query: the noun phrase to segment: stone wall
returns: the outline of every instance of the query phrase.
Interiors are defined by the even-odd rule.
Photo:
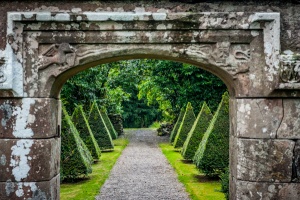
[[[41,11],[64,12],[71,12],[78,13],[86,11],[114,11],[137,12],[145,11],[154,12],[280,12],[281,18],[281,41],[282,51],[289,50],[300,53],[300,25],[299,21],[300,15],[300,2],[297,0],[288,0],[284,1],[280,0],[262,0],[250,1],[227,0],[223,1],[219,0],[184,0],[168,1],[164,0],[160,1],[153,0],[149,1],[127,1],[79,1],[75,0],[59,1],[45,1],[33,0],[29,2],[2,0],[4,1],[0,1],[0,17],[2,23],[0,25],[0,50],[4,50],[7,41],[6,34],[6,30],[7,12],[16,11]]]

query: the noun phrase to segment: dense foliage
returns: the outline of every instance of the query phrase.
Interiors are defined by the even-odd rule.
[[[85,109],[89,108],[93,101],[96,101],[100,107],[106,107],[108,114],[122,114],[124,123],[124,127],[148,127],[152,122],[161,120],[172,121],[178,116],[181,107],[185,107],[189,100],[197,113],[200,109],[199,104],[205,100],[213,112],[216,109],[219,101],[218,97],[226,90],[226,87],[220,79],[210,73],[193,66],[186,64],[163,60],[141,59],[143,60],[128,60],[105,64],[86,70],[76,75],[66,82],[61,92],[61,97],[67,108],[70,114],[75,105],[82,105]]]
[[[204,134],[205,133],[210,122],[213,117],[209,108],[206,103],[207,102],[204,102],[195,122],[194,122],[193,126],[188,134],[188,136],[184,143],[183,148],[181,153],[182,153],[183,158],[188,160],[192,160],[198,148]]]
[[[91,166],[93,159],[89,151],[84,143],[81,139],[77,130],[72,122],[70,117],[66,111],[64,107],[62,109],[62,117],[61,140],[61,161],[60,174],[61,180],[73,180],[87,176],[92,170]]]
[[[82,106],[77,106],[74,111],[72,116],[72,120],[79,133],[80,136],[86,145],[90,152],[94,160],[97,161],[99,160],[101,155],[101,151],[97,142],[94,137],[94,135],[89,125],[89,123],[86,118],[86,116],[83,110]]]
[[[90,109],[88,121],[89,121],[90,127],[99,146],[101,150],[110,150],[114,149],[114,147],[111,136],[102,117],[96,102],[94,102],[91,107]]]
[[[174,142],[174,148],[181,148],[183,145],[188,135],[188,134],[192,127],[196,119],[195,115],[193,111],[193,106],[192,108],[191,103],[188,103],[186,109],[184,116],[177,133]]]
[[[209,176],[218,176],[224,172],[226,168],[229,164],[229,96],[226,91],[223,96],[218,108],[213,118],[210,123],[208,128],[204,135],[197,151],[193,160],[197,167],[204,173]]]
[[[110,135],[112,139],[116,139],[118,134],[117,133],[114,128],[105,110],[104,109],[100,109],[100,113],[103,119],[108,131],[109,131]]]
[[[175,124],[170,136],[170,143],[172,144],[174,141],[177,134],[178,130],[179,129],[184,116],[185,110],[184,108],[181,108],[180,113],[177,119],[176,124]]]

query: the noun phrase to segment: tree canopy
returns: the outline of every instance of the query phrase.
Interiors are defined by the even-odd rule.
[[[215,111],[221,98],[221,95],[226,91],[226,87],[220,79],[212,74],[194,66],[187,64],[164,60],[141,59],[137,60],[127,60],[104,64],[91,68],[79,73],[67,81],[61,92],[61,97],[69,113],[71,113],[75,105],[81,104],[84,108],[88,109],[94,100],[101,107],[105,107],[108,113],[118,114],[122,114],[124,121],[124,127],[147,127],[154,121],[174,121],[178,116],[180,112],[180,108],[185,107],[189,101],[194,108],[195,112],[199,112],[201,103],[206,101],[211,110]]]

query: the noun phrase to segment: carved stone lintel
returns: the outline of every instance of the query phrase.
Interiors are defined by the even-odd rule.
[[[229,56],[230,42],[218,42],[216,45],[216,47],[212,53],[212,57],[213,57],[216,63],[225,64],[226,64],[227,59]]]
[[[56,44],[52,45],[40,56],[39,63],[39,70],[41,70],[45,69],[50,66],[55,64],[61,67],[65,67],[67,66],[69,67],[74,66],[75,58],[76,57],[75,50],[70,44],[66,43],[62,43],[60,44]]]
[[[300,81],[300,55],[288,54],[290,55],[281,55],[280,58],[281,63],[280,64],[280,78],[282,82],[287,83],[299,83]]]

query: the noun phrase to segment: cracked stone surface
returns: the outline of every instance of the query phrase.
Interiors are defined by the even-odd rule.
[[[96,199],[101,200],[128,200],[153,199],[186,200],[190,199],[185,191],[184,187],[177,179],[177,175],[164,156],[158,146],[158,143],[169,140],[168,138],[156,136],[156,132],[148,129],[138,129],[140,130],[129,131],[129,137],[130,143],[122,153],[112,170],[109,179],[108,178],[101,189],[100,194]]]

